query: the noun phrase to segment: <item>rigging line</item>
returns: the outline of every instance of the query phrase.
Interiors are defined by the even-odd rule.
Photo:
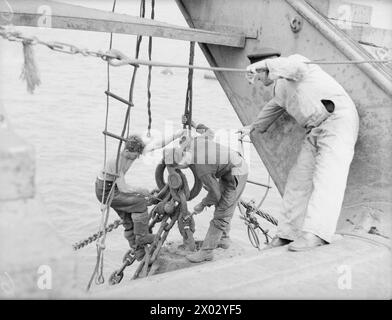
[[[191,126],[192,122],[192,111],[193,85],[193,69],[189,69],[188,74],[188,82],[186,94],[185,108],[185,112],[184,113],[187,117],[187,123],[183,125],[185,130],[187,124],[189,130],[193,127]],[[193,65],[194,61],[195,47],[195,42],[190,42],[189,61],[189,65]]]
[[[123,131],[122,129],[121,137],[124,137],[125,133],[126,132],[127,132],[127,136],[129,136],[130,128],[130,110],[131,106],[129,105],[128,105],[124,121]],[[132,77],[129,90],[129,101],[132,102],[133,100],[133,95],[136,77],[136,74],[138,66],[134,66]],[[136,59],[139,57],[140,47],[142,39],[142,36],[137,35],[136,45],[136,49],[135,55]],[[119,139],[119,143],[117,151],[116,170],[116,174],[118,174],[119,157],[120,155],[122,143],[124,141],[120,140]],[[141,0],[140,5],[139,14],[142,19],[145,15],[145,0]]]
[[[125,57],[120,58],[116,55],[86,49],[82,49],[70,44],[53,41],[43,41],[35,37],[26,37],[21,34],[21,32],[13,31],[7,31],[7,28],[0,26],[0,36],[5,39],[10,41],[27,42],[32,45],[43,45],[54,51],[69,54],[81,54],[84,56],[92,56],[101,58],[106,61],[108,61],[114,66],[120,66],[129,64],[134,65],[150,65],[159,67],[190,68],[204,70],[228,72],[235,72],[244,73],[249,72],[245,69],[237,68],[213,67],[209,67],[185,65],[174,64],[161,62],[152,62],[144,60],[134,59],[129,58],[123,55]],[[328,61],[316,60],[303,62],[306,64],[316,64],[320,65],[325,64],[363,64],[367,63],[372,64],[385,64],[392,63],[392,59],[369,59],[367,60],[332,60]],[[116,60],[119,61],[115,63],[111,60]]]
[[[96,275],[100,271],[99,281],[103,281],[103,256],[102,247],[97,245],[97,259],[96,264],[91,277],[88,284],[87,289],[88,291],[90,288],[93,280],[95,277],[97,283]],[[106,237],[106,232],[105,227],[107,220],[108,219],[104,219],[104,216],[108,217],[109,210],[110,209],[106,208],[106,214],[104,214],[102,210],[101,219],[100,231],[104,231],[103,232],[104,237]],[[110,104],[109,96],[107,96],[106,99],[105,127],[105,131],[107,131],[108,125],[109,104]],[[103,168],[106,168],[107,162],[107,138],[104,134],[104,163]],[[110,91],[110,65],[107,61],[107,91]],[[110,33],[109,49],[112,49],[113,39],[113,33]],[[104,178],[103,185],[103,191],[107,190],[106,189],[106,174],[102,177]],[[116,4],[117,0],[113,0],[112,12],[115,12]],[[101,202],[101,206],[103,205],[105,192],[103,192]]]
[[[136,74],[138,66],[134,65],[132,76],[129,89],[129,97],[128,101],[133,102],[133,95],[135,82],[136,78]],[[135,59],[139,59],[140,48],[143,36],[138,35],[136,39],[135,58]],[[139,10],[139,16],[142,18],[146,17],[145,16],[145,0],[141,0]],[[127,136],[128,135],[129,137],[130,127],[130,113],[128,113]]]
[[[267,187],[263,197],[259,203],[256,208],[259,209],[260,209],[262,205],[266,199],[270,189],[271,188]],[[268,174],[268,180],[267,184],[269,187],[270,183],[271,177],[269,173]]]
[[[150,131],[151,131],[152,122],[151,101],[151,80],[152,66],[149,66],[148,69],[147,90],[147,99],[148,119],[148,131],[147,136],[150,137],[151,135]],[[149,39],[148,48],[148,56],[150,62],[152,59],[152,38],[150,35]],[[153,21],[155,17],[155,0],[151,0],[151,13],[150,17]]]
[[[114,66],[132,65],[137,64],[135,65],[153,66],[158,67],[175,68],[190,69],[203,70],[224,72],[245,73],[250,72],[246,69],[237,68],[219,67],[214,67],[200,66],[180,64],[171,63],[154,61],[149,61],[140,59],[122,58],[115,58],[112,56],[108,56],[109,63],[110,63]],[[388,60],[369,60],[347,61],[308,61],[303,63],[308,64],[315,64],[319,65],[336,64],[363,64],[367,63],[374,64],[383,64],[392,63],[392,59]]]
[[[69,54],[81,54],[84,56],[90,56],[97,57],[110,62],[112,66],[133,65],[148,65],[160,67],[185,68],[214,71],[229,72],[248,73],[247,69],[218,67],[209,67],[185,65],[176,64],[161,62],[152,62],[144,60],[134,59],[126,57],[120,58],[116,55],[109,53],[104,53],[101,51],[95,51],[86,49],[82,49],[70,44],[53,41],[49,42],[40,40],[36,37],[25,37],[19,32],[11,32],[3,31],[7,28],[0,26],[0,36],[10,41],[27,42],[32,45],[36,45],[38,44],[43,45],[54,51]],[[306,61],[305,64],[316,64],[320,65],[327,64],[363,64],[367,63],[372,64],[387,64],[392,63],[392,59],[382,59],[378,60],[372,59],[367,60],[353,60],[339,61],[335,60],[327,61]],[[117,60],[117,62],[113,62],[113,60]]]

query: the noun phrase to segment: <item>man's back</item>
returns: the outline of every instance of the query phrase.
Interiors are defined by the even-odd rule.
[[[194,138],[190,147],[193,156],[192,163],[197,170],[199,176],[210,173],[215,175],[218,179],[226,173],[231,173],[232,169],[235,167],[241,166],[243,161],[242,157],[237,152],[232,150],[228,147],[218,143],[204,136],[201,136]]]

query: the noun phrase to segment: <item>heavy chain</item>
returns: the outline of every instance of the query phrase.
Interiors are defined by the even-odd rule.
[[[107,233],[108,233],[116,229],[121,225],[123,224],[123,222],[120,218],[119,220],[116,220],[112,223],[108,225],[105,229],[105,231],[101,230],[102,231],[97,232],[85,239],[78,242],[73,245],[73,249],[76,251],[90,244],[98,239],[103,236],[104,232]]]
[[[109,61],[112,59],[121,59],[121,57],[115,53],[91,50],[84,48],[80,48],[74,45],[67,43],[55,41],[44,41],[35,36],[31,37],[23,36],[21,32],[14,30],[14,28],[9,26],[0,26],[0,36],[6,40],[24,43],[28,43],[32,45],[42,45],[47,47],[53,51],[73,55],[80,54],[85,57],[89,56],[91,57],[100,58],[105,61]]]
[[[13,28],[8,26],[6,27],[0,26],[0,36],[10,41],[25,42],[35,45],[43,45],[54,51],[69,54],[80,54],[84,56],[90,56],[99,58],[110,63],[110,65],[115,66],[131,65],[137,67],[140,65],[162,67],[182,68],[191,69],[215,71],[228,72],[248,73],[247,69],[216,67],[208,67],[192,65],[186,65],[144,60],[137,59],[133,59],[129,57],[117,50],[112,50],[104,52],[100,50],[96,51],[83,48],[82,49],[74,45],[66,43],[54,41],[43,41],[35,37],[28,37],[24,36],[19,32],[12,29]],[[386,64],[391,63],[392,59],[365,59],[367,60],[325,61],[306,61],[305,64],[316,64],[320,65],[327,64],[363,64],[367,63],[371,64],[375,63]]]

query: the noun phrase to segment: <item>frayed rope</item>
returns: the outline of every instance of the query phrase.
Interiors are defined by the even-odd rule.
[[[41,84],[41,82],[37,65],[35,59],[34,51],[31,42],[24,41],[23,44],[24,63],[20,77],[22,80],[26,81],[27,91],[33,95],[35,88]]]

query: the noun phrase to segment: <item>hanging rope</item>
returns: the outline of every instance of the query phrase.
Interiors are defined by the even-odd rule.
[[[23,46],[23,50],[24,62],[22,70],[20,77],[22,80],[26,81],[27,91],[32,94],[37,86],[41,84],[38,68],[36,63],[32,43],[28,41],[22,42]]]
[[[140,65],[134,64],[133,65],[133,70],[129,91],[129,101],[133,101],[133,95],[136,77],[137,70],[139,66]],[[136,59],[138,59],[140,51],[140,48],[142,40],[142,36],[138,35],[136,39],[135,58]],[[146,17],[145,16],[145,0],[141,0],[140,5],[139,12],[139,16],[142,18]],[[127,135],[129,135],[130,127],[130,113],[127,109],[127,115],[126,115],[128,120],[127,131]],[[108,59],[109,63],[111,62]]]
[[[150,131],[151,131],[152,120],[151,103],[151,80],[152,66],[149,66],[148,69],[147,90],[147,94],[148,102],[147,100],[148,118],[148,131],[147,136],[150,137],[151,135]],[[149,39],[148,50],[148,57],[149,61],[152,61],[152,38],[150,35]],[[151,13],[150,17],[153,21],[155,17],[155,0],[151,0]]]
[[[191,67],[188,71],[188,81],[186,94],[185,107],[184,115],[186,116],[187,121],[184,125],[184,130],[187,126],[189,130],[191,129],[192,119],[192,112],[193,84],[193,70]],[[194,61],[195,47],[195,42],[190,42],[189,64],[189,65],[193,65]]]

